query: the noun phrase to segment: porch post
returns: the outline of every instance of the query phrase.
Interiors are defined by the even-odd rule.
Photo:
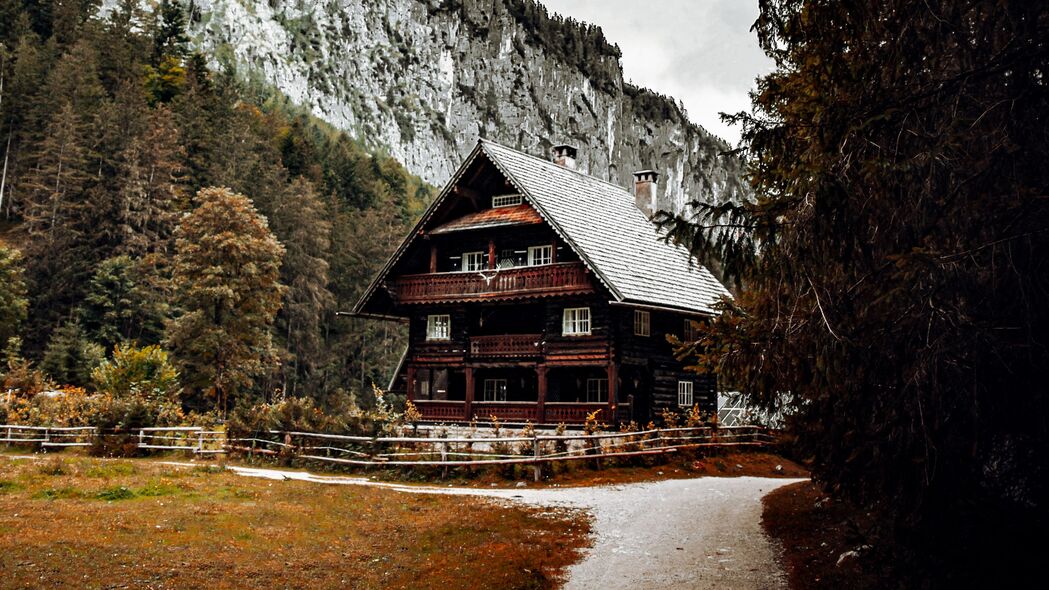
[[[437,272],[437,249],[435,244],[431,244],[430,252],[429,269],[429,273],[433,274]]]
[[[490,239],[489,243],[488,256],[488,269],[493,270],[496,268],[496,251],[495,246],[494,239]]]
[[[465,376],[465,385],[466,389],[464,406],[465,420],[469,421],[473,419],[472,409],[472,405],[474,398],[474,380],[473,367],[468,366],[464,368]]]
[[[608,384],[608,401],[609,423],[615,422],[618,378],[617,379],[618,370],[617,363],[611,362],[607,366]]]
[[[541,364],[537,366],[537,388],[538,392],[537,403],[537,424],[543,424],[546,422],[545,413],[545,406],[547,390],[547,374],[548,368]]]
[[[414,401],[416,390],[415,384],[416,378],[416,367],[408,365],[406,374],[407,390],[407,401]]]

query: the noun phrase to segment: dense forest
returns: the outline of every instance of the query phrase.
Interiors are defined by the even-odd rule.
[[[397,327],[336,315],[350,306],[432,196],[432,189],[385,155],[368,153],[346,135],[312,118],[269,88],[239,79],[236,72],[210,70],[205,57],[187,50],[185,7],[175,0],[160,2],[155,13],[141,13],[136,2],[124,2],[104,20],[97,17],[98,0],[0,0],[0,149],[4,150],[0,188],[0,335],[4,339],[2,374],[44,387],[69,384],[92,388],[92,371],[128,346],[170,353],[181,377],[185,405],[198,409],[281,396],[311,397],[329,404],[344,404],[387,378],[402,349],[402,335]]]
[[[777,70],[759,80],[752,113],[739,115],[754,198],[746,203],[698,204],[700,218],[664,219],[701,260],[716,259],[743,290],[705,329],[701,344],[691,350],[698,364],[746,393],[753,404],[787,413],[799,455],[812,461],[814,476],[833,496],[854,502],[858,512],[880,517],[869,544],[892,568],[877,587],[1043,587],[1046,581],[1043,534],[1049,519],[1049,402],[1044,371],[1049,361],[1049,172],[1045,166],[1049,105],[1049,8],[1041,2],[985,0],[891,1],[872,3],[768,0],[754,26],[763,49],[776,62]]]

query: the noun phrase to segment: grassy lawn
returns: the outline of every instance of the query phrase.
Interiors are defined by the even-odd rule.
[[[557,514],[466,497],[407,494],[387,490],[246,478],[209,467],[180,468],[146,460],[104,460],[66,455],[41,460],[21,459],[0,455],[0,588],[537,588],[554,587],[565,566],[575,561],[590,529],[584,517],[574,513]]]

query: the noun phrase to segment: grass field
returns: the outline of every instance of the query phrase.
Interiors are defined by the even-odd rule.
[[[585,517],[577,513],[553,513],[516,506],[504,506],[477,498],[408,494],[379,489],[245,478],[211,467],[180,468],[146,460],[104,460],[68,455],[39,460],[0,455],[0,588],[550,588],[567,565],[575,561],[590,529]]]

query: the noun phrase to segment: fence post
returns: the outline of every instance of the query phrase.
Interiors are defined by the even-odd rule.
[[[541,481],[541,465],[540,461],[541,455],[541,447],[538,435],[535,433],[533,442],[534,450],[534,460],[533,469],[534,481],[537,483]]]
[[[204,433],[201,429],[198,433],[198,442],[196,454],[203,454],[204,446]]]
[[[144,429],[140,429],[138,446],[141,447],[144,443],[144,439],[145,433]]]

